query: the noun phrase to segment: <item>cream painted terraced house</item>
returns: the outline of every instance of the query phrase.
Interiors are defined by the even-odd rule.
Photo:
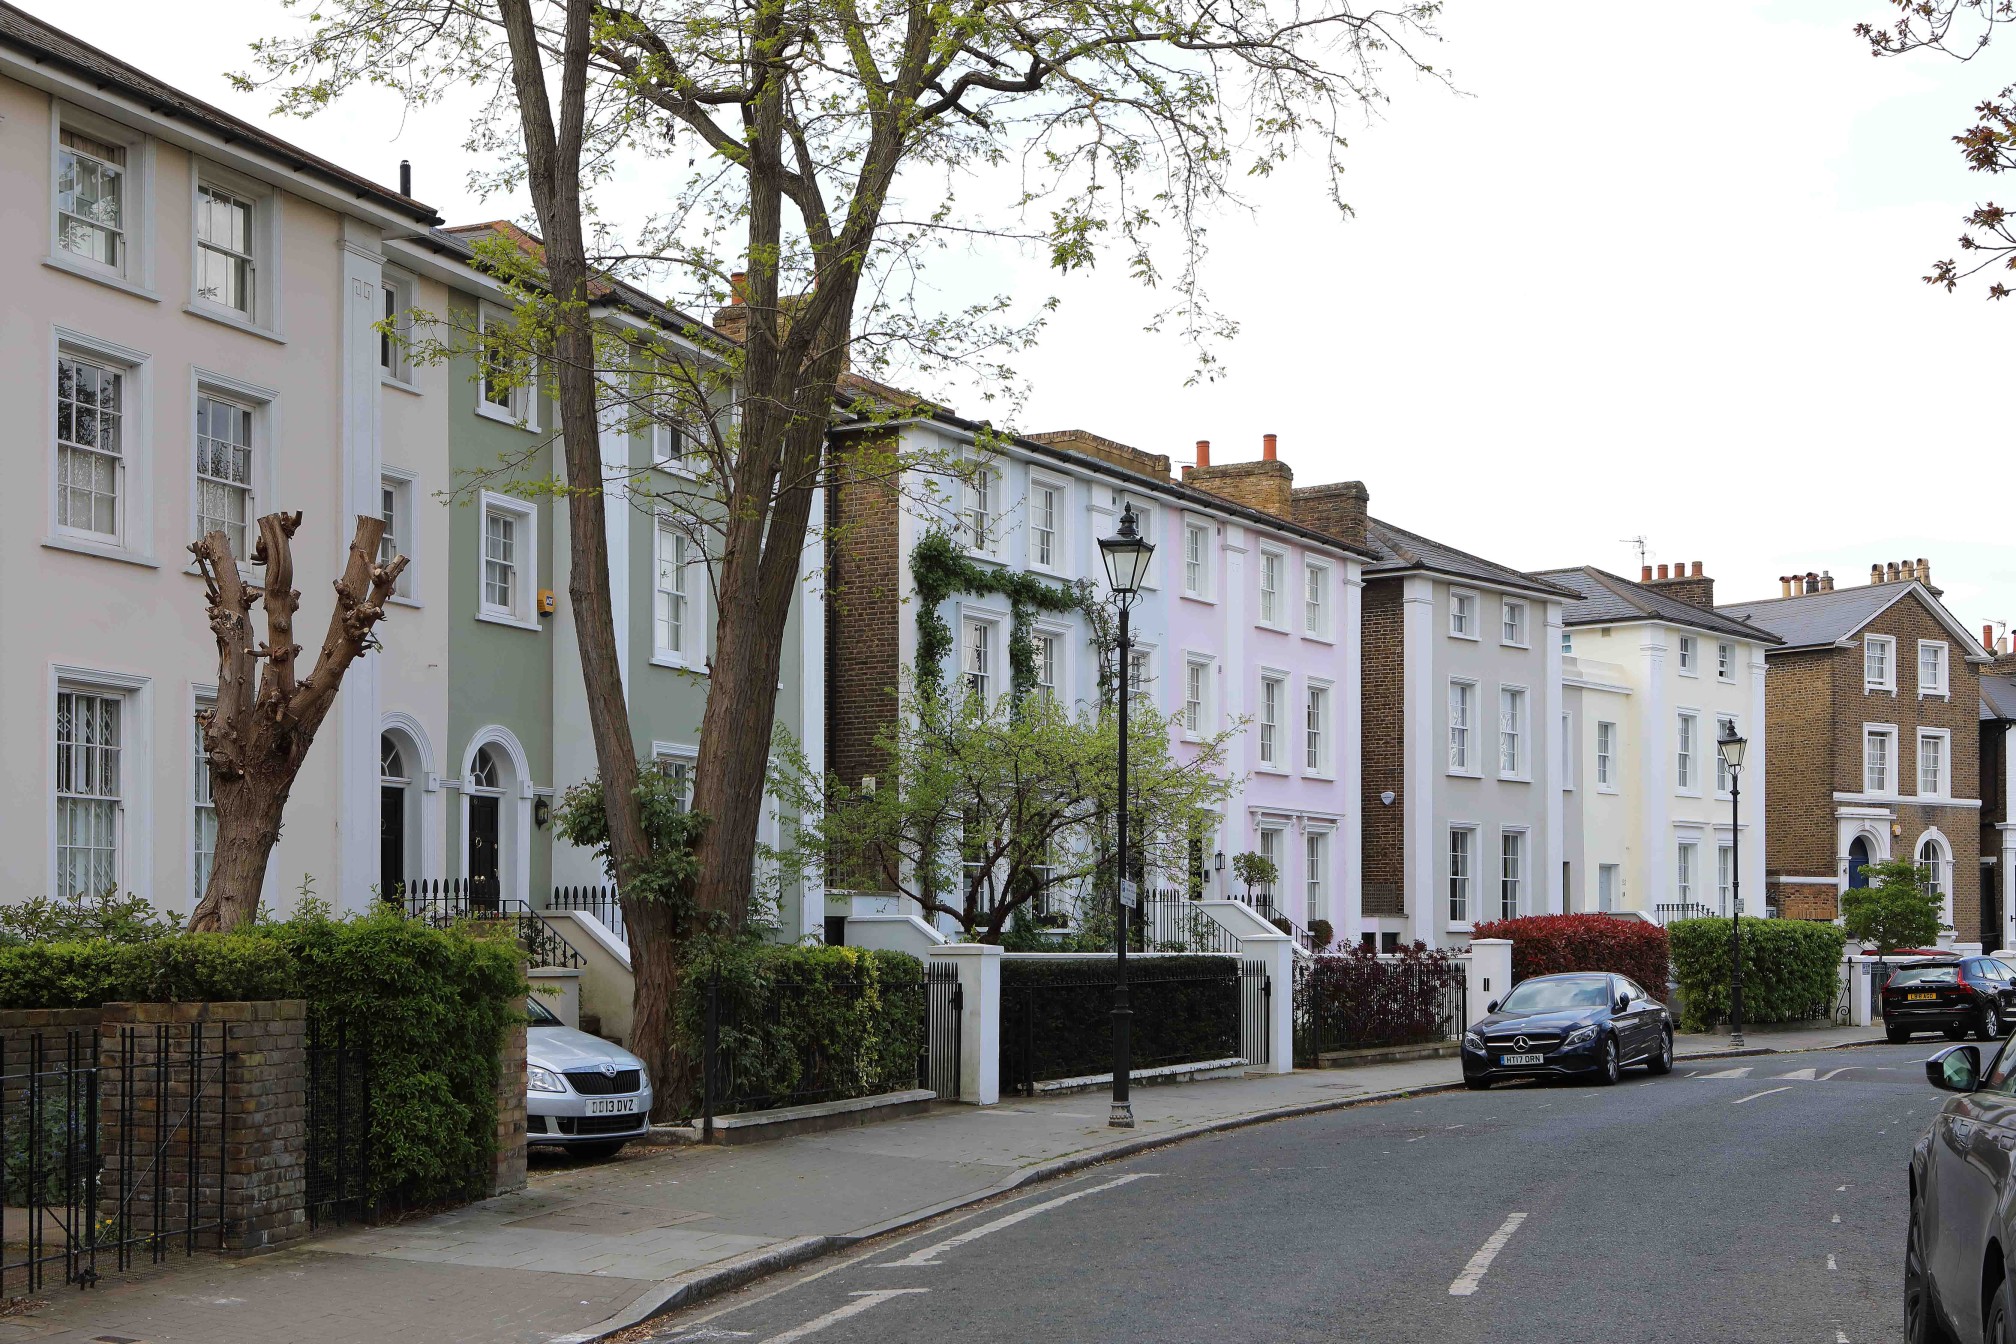
[[[296,149],[10,7],[0,5],[0,169],[10,207],[1,217],[8,319],[0,329],[0,395],[11,409],[13,485],[1,502],[0,745],[9,760],[0,881],[10,893],[130,890],[170,910],[187,910],[206,875],[212,823],[193,712],[213,691],[217,668],[201,582],[184,548],[199,532],[219,527],[240,543],[257,515],[280,508],[305,512],[295,551],[304,632],[322,622],[356,514],[380,512],[389,468],[425,477],[446,449],[384,377],[377,323],[386,313],[387,240],[424,233],[438,221],[430,207]],[[382,630],[391,653],[355,664],[302,777],[268,879],[269,897],[313,873],[319,894],[353,907],[367,901],[378,876],[381,705],[427,715],[445,653],[445,629],[428,633],[420,613],[440,598],[439,525],[422,525],[408,594]]]
[[[1564,800],[1563,865],[1566,907],[1572,911],[1633,912],[1658,920],[1730,913],[1733,891],[1740,891],[1749,914],[1766,909],[1766,652],[1779,638],[1713,610],[1713,582],[1696,562],[1691,573],[1646,566],[1638,583],[1592,566],[1544,571],[1537,576],[1581,594],[1563,606],[1563,701],[1560,725],[1566,763],[1559,786]],[[1742,814],[1732,822],[1731,780],[1715,744],[1729,727],[1749,740],[1737,798]]]

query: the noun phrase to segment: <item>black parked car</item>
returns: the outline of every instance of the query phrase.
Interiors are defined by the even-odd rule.
[[[1919,962],[1901,967],[1893,972],[1881,991],[1881,1009],[1889,1041],[1900,1044],[1915,1032],[1939,1030],[1957,1041],[1973,1030],[1983,1041],[2001,1038],[2016,1024],[2016,979],[2008,966],[1993,957]]]
[[[1947,1046],[1925,1062],[1927,1077],[1934,1086],[1959,1094],[1947,1100],[1914,1147],[1909,1166],[1909,1217],[1904,1278],[1906,1339],[1915,1344],[1951,1337],[1963,1344],[2011,1344],[2016,1341],[2016,1306],[2012,1306],[2011,1277],[2016,1274],[2016,1209],[2012,1207],[2011,1155],[2016,1153],[2016,1048],[2006,1041],[1984,1075],[1979,1045]]]
[[[1625,1065],[1644,1063],[1654,1075],[1670,1073],[1673,1060],[1673,1020],[1669,1011],[1630,979],[1609,973],[1571,973],[1530,978],[1516,985],[1502,1002],[1491,1002],[1487,1016],[1470,1027],[1463,1037],[1462,1058],[1466,1086],[1478,1090],[1503,1077],[1591,1075],[1597,1083],[1615,1083]]]

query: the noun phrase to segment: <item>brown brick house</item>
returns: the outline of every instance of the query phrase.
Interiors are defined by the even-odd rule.
[[[1873,567],[1869,585],[1837,589],[1829,576],[1807,575],[1783,579],[1778,599],[1722,606],[1719,611],[1777,635],[1784,643],[1767,651],[1767,900],[1785,918],[1837,918],[1841,892],[1865,884],[1864,864],[1908,856],[1933,867],[1958,942],[1975,943],[1981,938],[1983,902],[1979,857],[1981,805],[1979,735],[1982,667],[1991,657],[1941,602],[1925,560]]]
[[[2011,733],[2016,730],[2016,654],[2012,654],[2006,637],[1997,646],[1992,627],[1984,628],[1983,647],[1996,647],[1996,662],[1983,670],[1980,721],[1980,772],[1982,805],[1980,833],[1980,868],[1983,898],[1982,940],[1987,951],[2016,945],[2016,929],[2012,929],[2012,913],[2016,913],[2016,787],[2010,771],[2016,762]]]

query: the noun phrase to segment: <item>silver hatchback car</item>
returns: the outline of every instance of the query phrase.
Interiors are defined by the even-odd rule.
[[[528,998],[527,1075],[527,1136],[530,1146],[560,1146],[592,1156],[609,1156],[648,1131],[653,1096],[647,1072],[639,1058],[605,1040],[565,1026],[537,997]]]

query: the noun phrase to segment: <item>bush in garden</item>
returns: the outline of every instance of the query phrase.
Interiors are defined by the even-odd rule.
[[[1746,917],[1741,920],[1744,1015],[1746,1025],[1802,1020],[1831,1015],[1839,993],[1845,933],[1837,924],[1799,920]],[[1730,1007],[1731,921],[1724,919],[1690,919],[1669,924],[1673,961],[1684,1007],[1683,1027],[1704,1031],[1728,1017]]]
[[[1448,988],[1463,981],[1464,970],[1456,953],[1416,942],[1385,958],[1363,944],[1298,962],[1296,996],[1298,1058],[1307,1059],[1323,1050],[1416,1043],[1440,1039],[1444,1034]]]
[[[1868,886],[1848,889],[1839,900],[1846,935],[1883,954],[1903,948],[1934,945],[1942,929],[1943,897],[1931,886],[1931,868],[1905,859],[1893,859],[1864,865]]]
[[[1318,918],[1311,921],[1309,925],[1309,931],[1316,950],[1321,951],[1328,949],[1334,939],[1334,926],[1327,920]]]
[[[1665,1000],[1669,979],[1670,951],[1667,930],[1644,921],[1594,914],[1542,915],[1482,923],[1473,927],[1472,938],[1508,938],[1512,943],[1512,983],[1538,976],[1577,971],[1601,971],[1624,975],[1639,984],[1652,998]]]

